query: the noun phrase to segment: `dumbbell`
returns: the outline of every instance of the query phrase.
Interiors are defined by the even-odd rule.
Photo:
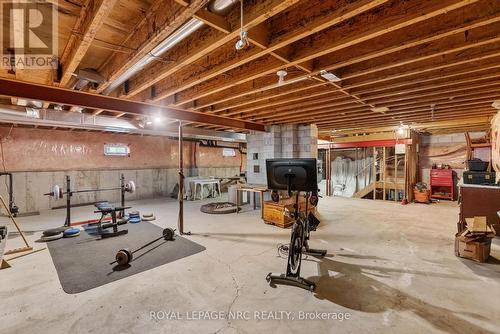
[[[110,265],[116,263],[121,266],[129,264],[133,258],[133,254],[147,247],[161,239],[165,239],[166,241],[170,241],[174,240],[175,230],[171,228],[165,228],[162,232],[162,236],[152,241],[133,251],[128,250],[130,249],[125,248],[118,251],[115,256],[115,261],[111,262]]]

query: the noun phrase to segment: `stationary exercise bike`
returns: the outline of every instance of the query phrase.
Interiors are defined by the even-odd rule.
[[[269,189],[273,190],[271,196],[273,201],[278,202],[279,198],[278,190],[287,190],[289,197],[293,194],[295,198],[294,211],[289,215],[294,221],[291,233],[290,243],[288,247],[288,254],[287,269],[285,274],[274,275],[270,272],[265,279],[271,284],[280,284],[291,285],[303,288],[310,291],[315,291],[315,283],[308,280],[300,276],[302,253],[314,256],[325,256],[327,251],[314,249],[309,248],[308,242],[310,238],[310,232],[315,231],[320,221],[311,213],[308,213],[309,205],[317,206],[318,202],[318,197],[316,163],[316,159],[271,159],[266,161],[268,184]],[[299,199],[301,191],[305,193],[305,213],[301,213],[299,205]]]

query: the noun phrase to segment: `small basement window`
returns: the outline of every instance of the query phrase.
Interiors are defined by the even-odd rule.
[[[130,150],[129,145],[125,144],[115,143],[111,143],[113,144],[104,144],[104,155],[109,156],[130,156]]]

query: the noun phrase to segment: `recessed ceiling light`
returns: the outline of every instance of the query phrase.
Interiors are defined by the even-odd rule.
[[[371,111],[378,113],[380,113],[384,114],[389,111],[389,108],[387,107],[373,107],[375,108],[371,108]]]
[[[341,78],[340,78],[334,74],[328,71],[324,70],[323,69],[320,73],[321,76],[325,79],[331,82],[337,82],[341,81]]]
[[[500,100],[496,100],[492,103],[492,107],[496,109],[500,110]]]

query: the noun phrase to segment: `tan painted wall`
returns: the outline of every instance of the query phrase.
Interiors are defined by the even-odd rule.
[[[178,180],[178,141],[162,137],[139,136],[39,129],[13,128],[11,132],[9,127],[1,127],[0,132],[1,144],[0,158],[3,156],[6,170],[13,173],[15,202],[22,213],[39,211],[64,205],[64,201],[51,199],[43,194],[51,191],[54,184],[64,186],[65,175],[70,175],[73,189],[91,189],[115,187],[119,185],[119,177],[122,172],[127,180],[135,181],[138,190],[133,194],[126,194],[127,200],[142,199],[163,196],[169,196]],[[236,157],[223,157],[222,148],[200,147],[198,143],[186,141],[184,145],[184,164],[186,176],[209,176],[226,177],[238,175],[240,170],[240,153],[236,150]],[[91,203],[96,201],[105,200],[116,203],[120,200],[118,191],[92,192],[77,194],[71,198],[73,204]],[[103,152],[104,143],[128,143],[131,148],[131,157],[106,157]],[[0,194],[6,198],[7,192],[6,183],[0,180]],[[0,170],[5,169],[0,160]]]
[[[2,140],[4,162],[6,171],[45,171],[68,170],[121,169],[174,168],[178,167],[178,141],[163,137],[141,136],[69,131],[37,129],[13,128],[9,135],[10,128],[0,128],[0,136]],[[240,167],[240,153],[236,150],[236,157],[223,157],[222,148],[198,147],[196,151],[196,157],[197,167]],[[131,153],[130,157],[112,157],[104,155],[103,148],[105,143],[122,143],[130,145]],[[193,152],[195,143],[185,141],[184,146],[185,168],[193,167]]]

